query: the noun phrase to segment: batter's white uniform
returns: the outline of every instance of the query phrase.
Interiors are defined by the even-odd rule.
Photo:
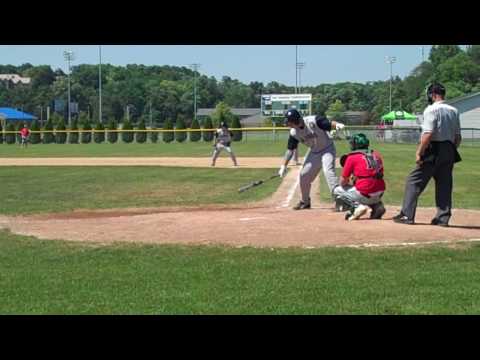
[[[303,129],[297,128],[291,128],[290,133],[287,155],[291,157],[291,152],[297,148],[299,141],[310,148],[305,158],[303,166],[300,173],[300,185],[303,203],[310,203],[310,195],[311,185],[322,168],[328,186],[331,193],[335,187],[339,184],[338,178],[335,172],[335,167],[336,149],[333,140],[329,137],[327,132],[332,130],[331,125],[327,118],[318,116],[309,116],[302,118],[305,124]]]

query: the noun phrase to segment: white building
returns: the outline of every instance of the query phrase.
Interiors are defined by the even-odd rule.
[[[478,93],[474,93],[445,101],[446,103],[451,105],[458,109],[460,114],[460,121],[462,129],[462,136],[464,139],[475,138],[480,138],[480,92],[476,92]]]
[[[27,77],[22,77],[17,74],[0,74],[0,81],[7,81],[11,82],[16,85],[17,84],[19,83],[24,84],[30,84],[31,80],[31,78]]]

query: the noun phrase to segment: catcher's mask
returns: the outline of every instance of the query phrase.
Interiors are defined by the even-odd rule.
[[[291,109],[287,111],[285,115],[285,126],[288,126],[289,123],[292,123],[296,125],[299,125],[302,118],[301,114],[295,109]]]
[[[443,97],[445,97],[446,91],[445,87],[442,84],[438,83],[432,83],[427,87],[426,91],[427,101],[429,105],[433,105],[433,96],[434,94],[439,95]]]
[[[358,150],[361,149],[368,149],[369,147],[369,141],[366,135],[362,133],[361,133],[353,135],[350,139],[350,147],[352,151]]]

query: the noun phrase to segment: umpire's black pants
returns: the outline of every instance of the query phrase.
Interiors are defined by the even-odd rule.
[[[455,152],[454,145],[448,142],[439,142],[432,144],[435,150],[433,155],[420,166],[418,166],[411,172],[406,181],[405,192],[402,209],[402,213],[410,219],[414,221],[419,196],[424,190],[431,178],[433,177],[435,181],[435,196],[437,211],[435,218],[438,222],[444,223],[448,223],[451,216],[453,179],[452,175],[455,158]]]

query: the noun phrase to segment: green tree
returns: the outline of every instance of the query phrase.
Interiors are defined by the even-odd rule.
[[[241,141],[243,136],[243,134],[242,130],[232,130],[233,134],[233,141]],[[241,125],[240,119],[238,116],[234,116],[233,119],[232,124],[232,128],[236,128],[241,129],[242,126]]]
[[[169,143],[173,141],[174,139],[173,126],[173,122],[169,119],[168,119],[164,122],[163,129],[164,130],[173,130],[171,131],[163,132],[163,141],[167,143]]]
[[[221,122],[226,122],[229,127],[233,119],[233,114],[231,111],[230,107],[224,102],[219,102],[216,106],[214,111],[211,116],[212,121],[215,128],[218,128]]]
[[[56,132],[55,137],[55,142],[58,144],[65,144],[66,142],[67,137],[67,133],[62,131],[64,131],[66,130],[66,126],[64,121],[62,117],[57,124],[56,127],[56,131],[60,130],[61,132]]]
[[[3,144],[4,140],[3,133],[3,128],[0,120],[0,144]]]
[[[122,130],[130,130],[128,131],[122,132],[121,135],[123,142],[128,143],[132,143],[134,139],[134,135],[132,129],[133,131],[133,127],[129,120],[125,120],[122,127]]]
[[[213,139],[213,131],[210,129],[213,129],[213,126],[211,118],[208,115],[203,122],[203,129],[207,131],[202,131],[202,137],[205,142],[211,142]]]
[[[13,123],[11,122],[9,122],[6,127],[6,131],[9,132],[5,134],[5,142],[8,144],[15,144],[16,138],[15,127]]]
[[[147,139],[147,133],[144,131],[137,131],[135,134],[137,144],[138,143],[145,143]],[[144,121],[143,117],[142,117],[139,122],[137,128],[137,130],[146,130],[145,122]]]
[[[160,134],[156,131],[152,131],[148,134],[150,135],[150,139],[151,143],[157,143],[158,141],[158,136],[159,138],[158,134]],[[150,131],[151,130],[157,130],[156,127],[151,127]]]
[[[187,132],[183,131],[178,131],[180,132],[175,131],[175,138],[177,142],[184,142],[187,138]],[[176,130],[185,130],[186,128],[185,121],[182,115],[177,118],[176,125]]]
[[[345,105],[343,104],[341,100],[336,100],[335,102],[331,104],[326,112],[327,117],[328,117],[332,120],[341,121],[344,119],[345,115]]]
[[[430,51],[429,59],[434,67],[435,68],[450,58],[451,58],[462,52],[461,48],[457,45],[433,45]]]
[[[103,124],[97,120],[95,124],[94,141],[96,143],[101,143],[105,142],[105,129]]]
[[[198,142],[201,138],[201,132],[199,131],[191,131],[190,134],[190,141],[194,142]],[[195,117],[193,121],[192,120],[191,129],[194,130],[199,130],[200,128],[200,126],[198,121]]]
[[[467,53],[475,64],[480,65],[480,45],[472,45],[468,48]]]
[[[443,83],[461,81],[472,86],[478,82],[480,78],[480,65],[476,64],[466,53],[462,52],[455,56],[448,59],[438,66],[438,79]],[[466,91],[468,89],[463,89]]]
[[[118,140],[118,132],[116,132],[117,128],[117,124],[113,118],[111,118],[107,128],[107,139],[109,143],[116,143]]]
[[[90,121],[87,116],[84,121],[82,125],[82,130],[80,140],[82,144],[87,144],[91,143],[92,139],[92,131],[91,133],[92,127]]]
[[[44,144],[50,144],[55,142],[55,137],[53,133],[54,128],[53,123],[52,116],[46,123],[44,128],[43,141]]]
[[[79,132],[76,130],[80,129],[78,127],[78,122],[76,119],[72,119],[72,122],[70,126],[70,130],[74,130],[71,132],[69,132],[68,137],[68,142],[71,144],[78,144],[79,142]]]

